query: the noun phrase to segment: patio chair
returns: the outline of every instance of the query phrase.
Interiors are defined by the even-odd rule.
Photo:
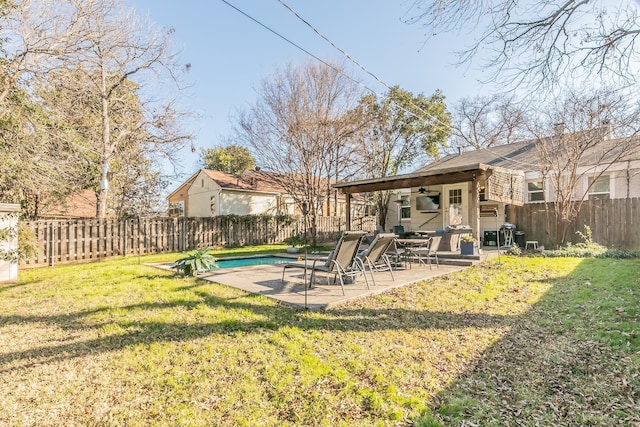
[[[358,254],[357,257],[362,263],[363,267],[368,268],[372,278],[374,287],[376,285],[374,272],[378,272],[389,271],[393,280],[395,280],[390,259],[387,253],[390,248],[394,247],[395,241],[397,236],[393,233],[381,233],[376,235],[374,239],[370,244],[368,248]]]
[[[396,238],[389,247],[386,254],[392,263],[392,266],[396,268],[401,265],[406,268],[406,259],[404,246],[400,245]]]
[[[416,257],[420,264],[428,264],[430,269],[432,269],[432,263],[431,258],[433,257],[436,262],[438,268],[439,266],[439,262],[437,252],[442,236],[432,236],[428,239],[425,239],[425,241],[422,245],[411,248],[410,252],[412,256]]]
[[[405,231],[404,226],[400,225],[396,225],[398,226],[393,226],[392,232],[396,234],[399,238],[410,238],[416,236],[416,234],[412,232],[409,232]]]
[[[316,270],[327,274],[327,283],[329,283],[329,277],[332,273],[334,277],[334,283],[339,279],[343,295],[345,295],[344,284],[345,279],[350,278],[355,280],[359,274],[363,273],[367,288],[370,289],[367,277],[364,273],[364,268],[361,261],[356,257],[359,247],[366,234],[364,231],[345,231],[332,252],[328,258],[315,259],[311,265],[307,265],[300,263],[288,263],[283,265],[282,281],[284,282],[285,271],[290,268],[304,268],[306,278],[306,270],[310,268],[311,272],[309,287],[313,284]]]

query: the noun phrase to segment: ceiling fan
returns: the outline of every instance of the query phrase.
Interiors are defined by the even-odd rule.
[[[417,191],[417,193],[428,195],[426,194],[435,194],[439,195],[440,193],[440,191],[436,190],[430,190],[423,187],[420,187]]]

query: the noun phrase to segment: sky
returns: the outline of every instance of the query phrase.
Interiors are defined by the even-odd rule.
[[[298,64],[310,59],[309,55],[271,32],[225,3],[229,3],[310,53],[324,60],[345,65],[363,85],[379,94],[384,94],[389,86],[397,85],[415,94],[422,93],[428,96],[438,89],[443,91],[449,108],[462,97],[485,94],[491,89],[480,84],[481,73],[469,66],[456,67],[454,51],[464,48],[466,35],[448,35],[428,40],[422,27],[402,22],[413,15],[411,8],[414,0],[281,0],[377,78],[373,77],[352,63],[293,14],[277,0],[128,0],[141,16],[148,16],[156,25],[174,28],[174,44],[181,52],[181,62],[190,64],[189,78],[192,84],[187,91],[187,104],[199,117],[187,125],[196,136],[194,143],[197,152],[186,150],[181,155],[181,172],[189,176],[199,168],[200,149],[224,144],[233,131],[233,114],[254,104],[258,97],[256,91],[263,80],[288,64]]]

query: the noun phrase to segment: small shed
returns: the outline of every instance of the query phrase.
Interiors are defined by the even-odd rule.
[[[8,237],[0,239],[0,253],[5,254],[10,254],[18,249],[17,227],[18,225],[18,213],[20,210],[20,205],[14,204],[0,203],[0,230],[3,236],[8,234]],[[8,260],[0,259],[0,283],[11,282],[16,282],[18,278],[18,263],[16,257],[9,257],[13,259]]]

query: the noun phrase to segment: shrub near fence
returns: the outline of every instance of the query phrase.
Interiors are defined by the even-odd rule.
[[[236,246],[278,243],[283,242],[294,231],[303,231],[303,217],[295,218],[293,222],[269,216],[244,216],[230,215],[207,218],[172,218],[162,217],[119,220],[114,219],[56,220],[42,220],[25,223],[33,232],[39,249],[37,257],[25,261],[22,265],[31,266],[51,265],[62,263],[95,260],[116,256],[125,256],[184,251],[211,246]],[[320,239],[328,238],[344,230],[344,219],[337,217],[318,217],[317,226],[317,233]],[[375,230],[375,218],[355,219],[352,229]]]
[[[581,209],[568,231],[567,238],[570,242],[577,243],[583,241],[576,233],[577,231],[584,232],[584,226],[591,227],[593,241],[610,248],[625,249],[640,249],[640,198],[629,198],[627,199],[591,200],[583,202]],[[549,248],[553,248],[560,239],[555,234],[555,214],[552,203],[529,203],[522,206],[512,206],[509,215],[509,222],[516,224],[517,228],[525,231],[526,240],[535,240]]]

